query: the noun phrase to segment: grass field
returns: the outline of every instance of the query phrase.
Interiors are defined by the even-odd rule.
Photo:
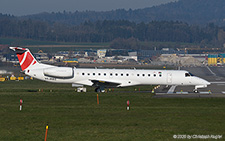
[[[0,83],[0,140],[18,140],[22,141],[27,140],[31,141],[33,140],[37,141],[44,140],[45,134],[45,125],[49,125],[47,140],[61,141],[86,140],[173,140],[173,135],[225,135],[225,99],[221,98],[153,98],[152,94],[135,91],[133,89],[148,90],[152,89],[148,86],[136,87],[117,89],[113,92],[99,94],[100,104],[96,104],[96,93],[94,93],[92,88],[88,88],[88,93],[76,93],[70,84],[55,84],[33,80],[4,82]],[[24,101],[23,106],[23,110],[19,112],[19,101],[21,97]],[[126,101],[130,99],[130,111],[126,111]],[[39,89],[43,89],[43,92],[38,92]]]

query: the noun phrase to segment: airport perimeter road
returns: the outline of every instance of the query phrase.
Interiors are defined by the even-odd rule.
[[[199,94],[193,93],[194,86],[177,86],[174,92],[174,94],[169,94],[171,95],[166,94],[165,93],[167,92],[165,91],[158,92],[158,97],[223,97],[225,98],[225,67],[210,67],[207,66],[203,67],[183,67],[180,69],[185,70],[186,70],[193,74],[194,75],[202,78],[210,82],[212,84],[206,88],[200,89],[198,89],[200,93]],[[162,93],[163,93],[166,95],[167,96],[164,96]],[[162,95],[160,95],[160,93],[162,94]],[[166,88],[165,90],[167,90]]]

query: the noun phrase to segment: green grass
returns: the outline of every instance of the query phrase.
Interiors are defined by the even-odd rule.
[[[67,141],[80,140],[173,140],[173,134],[198,135],[225,135],[225,125],[224,119],[225,115],[225,99],[221,98],[153,98],[152,94],[134,91],[135,88],[138,90],[139,87],[121,88],[123,89],[114,89],[114,92],[104,93],[99,93],[100,105],[96,104],[96,93],[93,92],[93,88],[88,88],[88,93],[76,93],[70,84],[55,84],[34,80],[24,81],[4,82],[0,83],[0,140],[38,140],[44,140],[45,134],[45,124],[49,125],[48,135],[47,140]],[[19,101],[21,97],[24,101],[23,106],[23,110],[19,112]],[[130,111],[126,111],[126,101],[130,99]],[[151,90],[150,86],[142,86],[139,90]],[[37,91],[42,88],[44,92],[30,92]]]

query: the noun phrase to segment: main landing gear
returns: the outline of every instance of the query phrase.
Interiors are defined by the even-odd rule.
[[[104,87],[97,87],[95,90],[95,92],[101,93],[99,92],[105,92],[105,91]]]

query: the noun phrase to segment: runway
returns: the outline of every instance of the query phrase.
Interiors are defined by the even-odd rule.
[[[170,87],[167,88],[163,86],[156,90],[156,93],[154,97],[224,97],[225,99],[225,67],[211,67],[205,66],[207,67],[182,67],[181,70],[186,70],[193,74],[194,75],[202,78],[210,82],[212,84],[206,88],[202,88],[198,89],[199,93],[193,93],[194,86],[177,86],[172,94],[167,94],[168,91]]]

